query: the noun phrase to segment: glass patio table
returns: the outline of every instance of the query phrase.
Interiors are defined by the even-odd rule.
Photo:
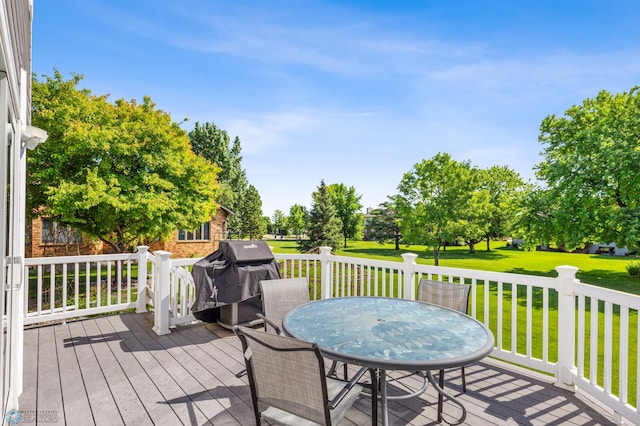
[[[377,385],[380,390],[380,402],[383,425],[388,425],[386,370],[426,371],[429,381],[437,391],[460,407],[462,411],[461,417],[450,424],[461,424],[466,417],[466,411],[462,403],[442,389],[432,377],[431,371],[463,366],[478,361],[490,353],[494,346],[494,338],[490,330],[478,321],[460,312],[432,304],[401,299],[377,297],[347,297],[318,300],[302,305],[289,312],[283,320],[283,327],[286,333],[296,338],[316,343],[328,358],[377,370]],[[372,402],[373,410],[377,410],[377,403]]]

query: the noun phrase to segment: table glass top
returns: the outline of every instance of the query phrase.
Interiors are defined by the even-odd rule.
[[[317,343],[321,349],[364,359],[398,362],[426,366],[433,364],[443,368],[446,363],[459,359],[461,365],[470,361],[470,357],[478,359],[486,355],[493,348],[493,336],[481,323],[456,311],[429,304],[399,299],[372,297],[349,297],[320,300],[303,305],[290,312],[285,319],[284,327],[286,332],[298,338]]]

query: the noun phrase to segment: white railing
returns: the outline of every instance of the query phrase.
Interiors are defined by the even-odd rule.
[[[621,417],[627,418],[632,424],[640,424],[638,409],[640,405],[640,326],[639,318],[640,306],[640,297],[587,284],[575,282],[573,288],[573,300],[576,304],[577,336],[571,336],[576,343],[576,364],[571,371],[576,386],[613,408],[616,414],[615,422],[621,423]]]
[[[24,321],[25,325],[125,310],[137,307],[139,281],[146,283],[146,267],[148,255],[145,250],[137,253],[87,256],[68,256],[25,259],[24,281],[25,285],[24,298]]]
[[[491,355],[496,358],[548,373],[556,377],[556,384],[571,389],[579,387],[614,410],[617,423],[624,419],[640,425],[640,389],[638,385],[640,374],[640,297],[581,283],[576,278],[577,267],[559,266],[556,278],[422,265],[416,264],[417,254],[404,254],[401,262],[365,259],[331,255],[329,248],[322,248],[319,254],[276,254],[282,277],[307,277],[312,299],[346,296],[378,296],[414,299],[420,278],[471,284],[469,314],[487,325],[494,332],[496,345]],[[135,308],[140,313],[152,305],[154,312],[154,330],[159,334],[170,333],[173,326],[195,320],[191,310],[195,295],[194,283],[190,273],[192,265],[201,259],[171,259],[168,252],[147,253],[147,247],[141,246],[136,254],[27,259],[24,278],[29,286],[25,324]]]

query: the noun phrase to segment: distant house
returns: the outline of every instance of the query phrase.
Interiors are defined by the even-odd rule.
[[[25,255],[29,257],[69,256],[103,254],[109,251],[109,247],[100,241],[95,242],[68,226],[63,226],[47,217],[35,218],[28,227],[27,232]],[[171,252],[173,258],[202,257],[218,249],[219,241],[227,239],[227,218],[235,213],[221,205],[208,222],[204,222],[199,229],[191,230],[176,230],[168,240],[152,242],[149,246],[149,251],[163,250]]]
[[[220,206],[210,221],[202,224],[199,229],[191,230],[176,230],[169,239],[163,242],[152,242],[149,246],[150,251],[162,250],[171,252],[173,258],[181,258],[202,257],[216,250],[219,245],[219,241],[228,239],[227,224],[227,218],[234,213],[230,210],[222,206]]]
[[[601,243],[597,244],[593,244],[588,247],[588,254],[606,254],[620,256],[625,256],[629,255],[629,251],[627,247],[623,247],[621,248],[617,247],[615,243]]]

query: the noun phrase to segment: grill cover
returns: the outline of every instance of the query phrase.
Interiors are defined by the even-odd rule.
[[[196,290],[196,298],[191,310],[197,319],[207,322],[215,322],[220,316],[219,308],[226,305],[241,302],[259,295],[259,280],[280,279],[279,265],[265,241],[221,241],[218,250],[194,264],[192,272]]]

